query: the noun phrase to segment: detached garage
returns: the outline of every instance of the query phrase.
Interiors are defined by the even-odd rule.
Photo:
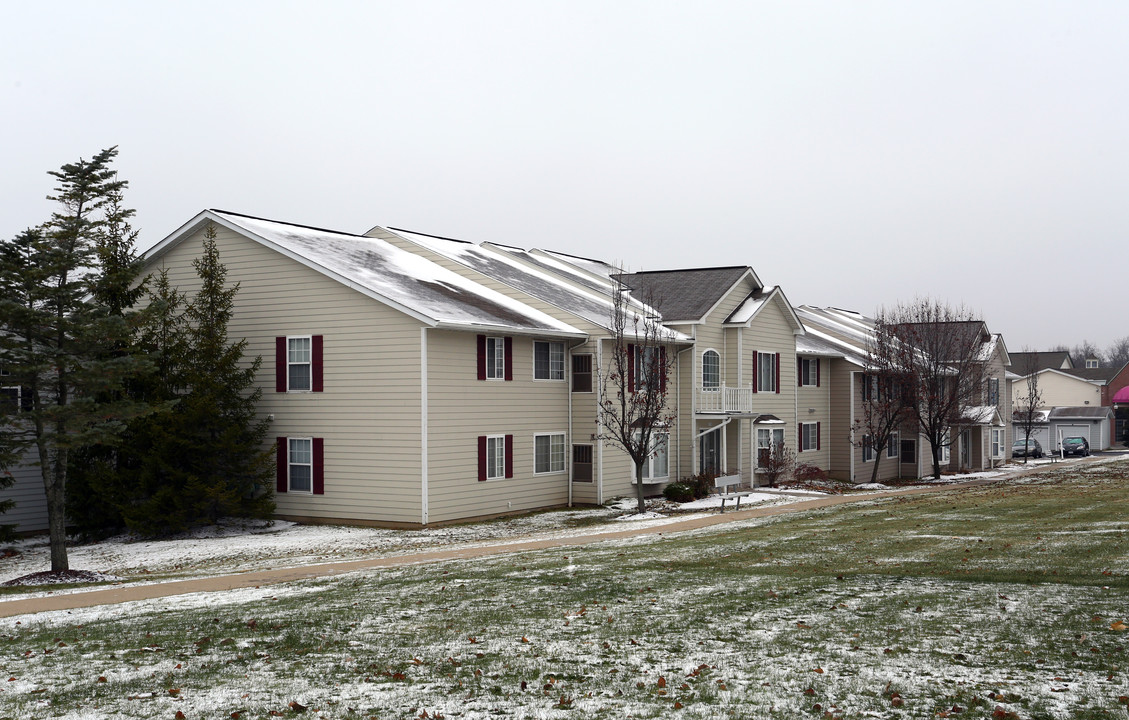
[[[1099,406],[1095,407],[1084,406],[1082,407],[1053,407],[1048,416],[1051,450],[1057,451],[1062,438],[1071,437],[1082,437],[1088,441],[1091,451],[1109,450],[1110,425],[1113,417],[1112,408]]]

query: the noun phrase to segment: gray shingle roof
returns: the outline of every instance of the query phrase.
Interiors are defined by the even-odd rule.
[[[1120,368],[1076,368],[1074,369],[1063,369],[1061,372],[1075,376],[1088,381],[1097,381],[1107,385],[1119,372]]]
[[[698,321],[721,299],[744,274],[752,270],[746,266],[628,273],[619,275],[619,279],[632,290],[632,295],[641,301],[653,304],[662,314],[664,323]]]
[[[1036,372],[1046,369],[1062,369],[1063,364],[1070,356],[1068,351],[1047,351],[1043,352],[1016,352],[1010,353],[1012,364],[1012,369],[1016,372],[1023,374],[1030,372]]]
[[[1076,407],[1056,407],[1052,408],[1049,415],[1050,419],[1075,418],[1087,418],[1100,419],[1109,416],[1112,412],[1111,408],[1103,406],[1080,406]]]

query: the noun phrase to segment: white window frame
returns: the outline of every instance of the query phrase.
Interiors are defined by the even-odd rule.
[[[817,422],[803,422],[801,425],[800,452],[814,451],[818,450],[819,442],[819,428]]]
[[[552,433],[540,433],[534,434],[534,475],[543,475],[563,473],[567,471],[566,451],[567,445],[565,432],[554,432]],[[548,439],[547,456],[548,469],[539,469],[542,459],[540,453],[544,439]]]
[[[862,458],[863,462],[872,462],[875,458],[875,449],[872,435],[867,434],[863,436],[862,443]]]
[[[886,458],[898,458],[900,454],[899,438],[900,439],[899,433],[895,432],[890,434],[887,442],[886,451]]]
[[[757,386],[756,391],[759,393],[772,393],[776,392],[779,379],[776,376],[776,353],[763,353],[758,351],[756,354],[757,362]],[[766,373],[761,361],[767,357],[768,365],[768,371]]]
[[[711,348],[705,350],[702,354],[702,389],[710,391],[719,391],[721,386],[721,364],[720,353]],[[709,383],[707,373],[707,366],[706,357],[712,354],[716,359],[715,371],[712,384]]]
[[[563,342],[547,341],[534,341],[534,363],[533,380],[538,381],[545,381],[562,382],[566,379],[565,372],[565,354]],[[548,350],[546,367],[539,367],[538,346],[547,346]],[[539,374],[543,371],[543,376]]]
[[[643,481],[661,481],[669,477],[669,449],[669,431],[656,428],[651,430],[650,443],[650,451],[646,462],[643,467]],[[657,474],[658,466],[655,462],[661,458],[662,475]],[[634,438],[637,443],[641,432],[636,430]],[[632,477],[634,482],[634,469],[632,465]]]
[[[500,336],[487,336],[485,345],[486,380],[505,380],[505,338]]]
[[[662,370],[661,363],[662,351],[661,347],[636,345],[634,349],[634,383],[636,392],[645,392],[655,383],[659,381],[659,376]]]
[[[312,391],[313,367],[313,348],[312,335],[295,335],[286,337],[287,370],[286,374],[287,392],[303,393]],[[305,365],[306,371],[306,388],[292,388],[292,368]],[[295,350],[292,346],[293,341],[306,340],[306,360],[293,360]],[[299,353],[302,348],[298,348]]]
[[[313,494],[314,469],[313,446],[313,437],[287,437],[287,491],[292,493]],[[307,489],[295,488],[293,484],[294,478],[294,471],[295,467],[308,468],[309,487]],[[308,462],[296,462],[294,458],[296,450],[295,443],[306,443],[308,454]]]
[[[999,378],[988,378],[987,399],[987,405],[992,406],[998,406],[1000,398],[1000,382]]]
[[[486,480],[492,480],[505,479],[506,435],[487,435],[486,440],[487,455],[486,462]]]
[[[774,445],[784,443],[784,428],[780,427],[771,427],[769,428],[757,428],[756,434],[757,440],[757,452],[756,463],[758,468],[763,468],[764,466],[760,464],[760,450],[767,449],[771,452]],[[764,442],[767,437],[767,444]]]
[[[1004,448],[1004,428],[990,428],[991,459],[1003,459],[1005,455]]]
[[[948,465],[951,461],[951,435],[949,430],[946,430],[941,439],[942,443],[938,454],[940,464]]]
[[[800,358],[801,387],[816,387],[819,376],[819,370],[818,368],[819,358]]]

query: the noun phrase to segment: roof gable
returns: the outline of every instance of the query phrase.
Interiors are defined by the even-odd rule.
[[[689,323],[701,321],[738,283],[747,278],[751,279],[755,288],[761,288],[762,284],[751,268],[744,266],[639,272],[618,274],[618,279],[631,290],[634,297],[654,305],[662,315],[665,323]]]

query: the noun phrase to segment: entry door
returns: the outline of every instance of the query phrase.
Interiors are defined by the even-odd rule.
[[[960,462],[961,468],[971,468],[971,430],[965,428],[960,435]]]
[[[720,430],[713,430],[700,437],[699,460],[699,472],[704,473],[711,473],[718,474],[721,470],[720,460],[721,444],[721,434]]]
[[[902,439],[900,443],[900,462],[903,464],[916,465],[917,461],[917,444],[916,439],[911,438],[909,439]]]

